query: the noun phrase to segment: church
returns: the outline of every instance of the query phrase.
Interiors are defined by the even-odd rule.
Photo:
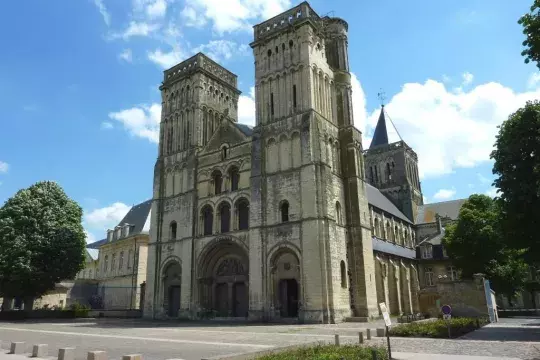
[[[162,103],[158,159],[155,164],[143,316],[147,318],[245,318],[257,321],[296,321],[306,323],[335,323],[351,319],[366,321],[380,316],[378,304],[384,301],[392,314],[410,314],[419,312],[418,292],[420,287],[416,253],[416,223],[423,206],[417,154],[403,140],[389,144],[385,111],[383,106],[370,149],[363,149],[361,132],[353,126],[351,77],[348,59],[348,24],[343,19],[318,15],[306,1],[299,5],[254,27],[253,51],[255,67],[256,118],[254,128],[238,123],[238,98],[237,77],[201,52],[165,71],[161,87]]]

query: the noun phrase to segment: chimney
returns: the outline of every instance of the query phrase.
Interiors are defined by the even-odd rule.
[[[107,232],[107,241],[110,242],[113,240],[113,233],[114,231],[110,229],[108,229]]]
[[[440,234],[444,231],[443,230],[442,224],[441,217],[438,213],[436,216],[437,229],[439,234]]]

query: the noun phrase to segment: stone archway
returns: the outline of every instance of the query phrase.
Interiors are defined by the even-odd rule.
[[[289,249],[284,248],[273,255],[271,261],[271,275],[272,299],[274,308],[280,317],[289,318],[297,318],[299,313],[301,295],[300,278],[300,266],[298,257]]]
[[[247,253],[242,247],[231,240],[230,239],[221,240],[214,244],[200,257],[199,262],[200,275],[199,282],[200,295],[199,299],[201,307],[207,310],[214,310],[217,317],[247,317],[249,308],[249,294],[248,290],[249,276],[249,262]]]
[[[163,288],[163,307],[168,317],[178,317],[178,314],[181,307],[181,283],[182,271],[181,264],[177,261],[171,261],[165,265],[162,275]]]

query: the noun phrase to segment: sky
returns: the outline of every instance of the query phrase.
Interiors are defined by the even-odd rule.
[[[286,0],[20,0],[6,2],[0,15],[0,147],[0,205],[20,189],[42,180],[56,180],[84,210],[83,224],[90,242],[104,238],[107,229],[115,226],[133,205],[151,198],[160,114],[160,85],[164,70],[200,51],[205,53],[238,75],[239,88],[242,92],[239,102],[239,122],[254,125],[254,61],[249,44],[253,39],[252,26],[300,3]],[[499,125],[528,100],[540,98],[540,74],[532,64],[525,65],[521,56],[523,35],[517,21],[530,7],[532,0],[404,1],[312,0],[310,4],[318,14],[341,17],[349,23],[349,57],[352,74],[354,124],[363,133],[365,149],[369,146],[381,105],[378,94],[384,91],[386,112],[397,129],[390,132],[390,141],[402,139],[417,152],[424,200],[434,202],[464,198],[475,192],[494,196],[491,153]]]

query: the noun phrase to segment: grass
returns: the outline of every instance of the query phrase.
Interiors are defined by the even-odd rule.
[[[372,349],[374,349],[377,353],[377,360],[387,360],[388,357],[386,349],[381,347],[368,347],[356,345],[344,345],[340,346],[332,345],[318,345],[310,347],[304,347],[275,353],[256,358],[259,360],[354,360],[373,360]]]
[[[416,322],[405,324],[401,324],[391,328],[389,332],[390,336],[405,337],[417,337],[440,338],[449,338],[447,321],[440,319],[432,321],[426,322]],[[488,322],[486,319],[466,318],[452,318],[449,322],[450,330],[450,334],[453,339],[475,330],[479,327],[483,326]]]

